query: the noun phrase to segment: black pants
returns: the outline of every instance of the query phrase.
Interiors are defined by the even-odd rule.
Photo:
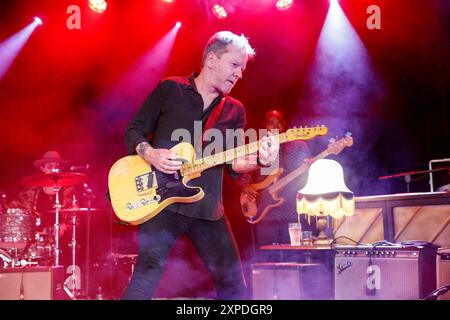
[[[200,257],[210,272],[217,291],[217,299],[241,299],[245,297],[245,283],[239,256],[237,248],[227,220],[223,217],[216,221],[201,220],[187,217],[165,210],[139,227],[139,258],[131,280],[122,298],[126,300],[139,300],[152,298],[159,284],[169,252],[177,240],[185,232],[196,248]]]

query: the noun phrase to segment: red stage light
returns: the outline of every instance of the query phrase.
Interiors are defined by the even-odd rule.
[[[276,5],[277,9],[282,10],[286,10],[293,6],[293,0],[278,0],[276,3]]]
[[[220,19],[223,19],[227,18],[228,15],[225,9],[225,8],[218,4],[215,4],[212,9],[215,16]]]
[[[168,3],[172,3],[176,0],[164,0],[162,1]]]
[[[94,11],[98,13],[102,13],[106,10],[107,6],[107,4],[105,0],[89,0],[89,7]]]
[[[179,20],[176,24],[176,27],[179,28],[180,28],[182,24]]]

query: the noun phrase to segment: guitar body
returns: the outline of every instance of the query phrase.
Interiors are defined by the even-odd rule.
[[[280,197],[275,193],[269,193],[270,197],[265,197],[263,205],[258,198],[253,200],[247,198],[245,194],[241,192],[240,198],[240,202],[242,213],[248,218],[248,222],[253,223],[257,223],[265,217],[269,212],[273,208],[277,207],[281,205],[285,202],[284,198]],[[272,175],[267,176],[265,179],[258,183],[252,184],[253,188],[257,191],[265,190],[277,181],[284,171],[284,168],[278,168],[276,172]]]
[[[137,155],[132,155],[121,158],[111,167],[108,178],[108,184],[112,206],[117,217],[121,220],[133,225],[137,225],[145,222],[154,217],[169,205],[175,203],[190,203],[198,201],[204,197],[204,193],[202,189],[198,187],[191,187],[186,184],[190,181],[200,176],[200,174],[181,177],[178,173],[170,175],[152,168],[150,164]],[[180,143],[169,150],[178,154],[178,158],[182,159],[185,162],[191,162],[195,161],[195,155],[194,148],[188,143]]]

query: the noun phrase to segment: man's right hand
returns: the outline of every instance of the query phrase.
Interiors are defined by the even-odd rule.
[[[245,187],[242,192],[243,192],[244,196],[251,201],[256,201],[256,196],[257,198],[258,192],[250,185],[246,187]]]
[[[136,148],[136,152],[154,167],[158,170],[167,174],[173,174],[181,169],[182,162],[174,160],[175,158],[176,160],[178,155],[167,149],[156,149],[152,147],[146,142],[141,142]]]

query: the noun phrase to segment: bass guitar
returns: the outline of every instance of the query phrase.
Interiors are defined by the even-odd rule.
[[[279,196],[278,192],[295,179],[302,174],[307,171],[311,164],[318,159],[322,159],[331,154],[339,154],[345,147],[349,147],[353,145],[353,139],[348,133],[346,137],[334,142],[330,142],[327,149],[323,151],[315,157],[306,162],[296,169],[280,179],[280,178],[284,171],[281,167],[271,175],[267,176],[263,181],[250,185],[253,189],[258,192],[257,196],[253,199],[248,197],[244,192],[241,193],[240,198],[241,212],[247,217],[247,221],[252,224],[255,224],[261,221],[272,209],[280,206],[285,202],[284,198]]]
[[[200,176],[202,171],[258,151],[261,140],[195,160],[195,152],[192,144],[181,142],[169,150],[177,154],[183,163],[180,170],[173,174],[166,174],[154,168],[139,155],[132,155],[124,157],[115,162],[109,171],[108,180],[109,193],[113,209],[118,219],[128,224],[139,225],[154,217],[170,204],[177,203],[192,203],[200,200],[205,196],[202,188],[188,185],[188,182]],[[307,140],[319,135],[325,135],[328,131],[327,127],[323,126],[293,128],[274,136],[280,144],[288,141],[299,140]]]

